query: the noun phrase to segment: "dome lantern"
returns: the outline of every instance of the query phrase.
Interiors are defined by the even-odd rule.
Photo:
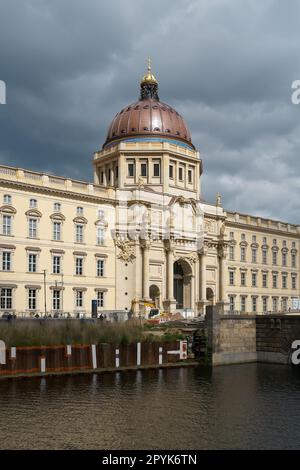
[[[149,56],[148,61],[148,70],[146,75],[144,75],[141,81],[141,100],[152,98],[154,99],[159,100],[158,93],[158,82],[154,75],[153,74],[151,68],[151,59]]]

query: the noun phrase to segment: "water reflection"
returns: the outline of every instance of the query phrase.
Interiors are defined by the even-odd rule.
[[[53,377],[37,379],[0,381],[0,447],[4,449],[81,449],[122,448],[152,449],[267,448],[300,448],[300,376],[298,369],[281,366],[249,364],[216,368],[212,370],[205,368],[164,369],[132,372]]]

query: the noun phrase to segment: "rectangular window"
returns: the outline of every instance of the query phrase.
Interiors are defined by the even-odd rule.
[[[296,276],[294,275],[292,275],[292,289],[296,289]]]
[[[10,271],[11,269],[11,252],[5,251],[3,252],[2,253],[2,270],[5,271]]]
[[[268,250],[264,249],[262,251],[262,262],[263,264],[267,264],[267,251]]]
[[[245,312],[246,310],[246,298],[245,296],[241,296],[241,312]]]
[[[61,272],[61,256],[55,255],[53,257],[53,274],[60,274]]]
[[[76,243],[83,243],[83,241],[84,237],[83,236],[84,226],[80,224],[76,224]]]
[[[141,163],[141,176],[143,177],[147,177],[147,163]]]
[[[98,291],[97,294],[97,307],[99,308],[104,307],[104,292],[102,291]]]
[[[193,180],[192,175],[192,170],[188,170],[188,183],[191,184],[192,184]]]
[[[179,181],[183,181],[183,168],[181,167],[179,167],[178,173],[178,177]]]
[[[246,261],[246,251],[245,247],[241,247],[241,261],[244,262]]]
[[[97,227],[97,245],[103,246],[105,242],[105,229],[102,227]]]
[[[169,178],[172,179],[174,178],[174,167],[173,165],[169,165]]]
[[[252,242],[255,243],[256,241],[256,235],[252,235]]]
[[[97,262],[97,276],[99,277],[103,277],[104,275],[104,260],[102,259],[98,259]]]
[[[257,312],[257,299],[256,297],[252,297],[252,312],[255,313]]]
[[[36,273],[37,271],[37,255],[35,254],[29,253],[28,258],[28,271],[31,273]]]
[[[265,237],[263,237],[263,244],[266,245],[267,243],[267,238]]]
[[[55,203],[54,204],[54,211],[56,212],[60,212],[61,210],[61,204],[57,202]]]
[[[246,286],[246,274],[245,272],[241,272],[241,286]]]
[[[277,288],[277,275],[275,274],[273,274],[272,278],[273,280],[273,284],[272,282],[273,288]]]
[[[84,210],[83,207],[79,206],[78,205],[76,212],[78,216],[79,214],[79,216],[84,214]]]
[[[8,215],[3,215],[2,222],[2,234],[5,235],[11,235],[12,233],[12,217]]]
[[[53,240],[58,241],[62,240],[61,239],[61,222],[54,222],[53,225]]]
[[[292,254],[291,263],[292,261],[292,267],[295,268],[296,268],[296,255],[294,254]]]
[[[232,261],[234,260],[234,246],[231,246],[230,244],[229,249],[229,260]]]
[[[29,238],[37,238],[37,219],[29,218],[28,223],[28,234]]]
[[[287,298],[282,298],[281,303],[281,310],[284,312],[288,311],[287,310]]]
[[[60,290],[53,290],[53,294],[52,301],[53,310],[60,310],[61,303],[61,299]]]
[[[234,271],[229,271],[229,285],[232,286],[234,285]]]
[[[263,297],[262,300],[263,313],[266,313],[267,311],[267,298],[265,297]]]
[[[287,276],[288,275],[284,274],[282,276],[282,288],[286,289],[287,287]]]
[[[78,308],[82,308],[83,306],[83,291],[79,290],[76,290],[76,307]]]
[[[234,232],[230,232],[230,239],[232,239],[233,241],[234,237]]]
[[[12,199],[11,195],[5,194],[3,198],[4,205],[5,204],[11,205],[12,203]]]
[[[241,236],[241,240],[244,241],[246,240],[246,237],[244,233],[242,233]]]
[[[252,287],[257,287],[257,273],[252,273]]]
[[[79,257],[77,257],[76,260],[76,267],[75,271],[76,275],[83,275],[83,258]]]
[[[282,266],[284,266],[285,268],[287,261],[287,257],[286,253],[283,253],[282,256]]]
[[[256,263],[257,261],[257,251],[256,249],[252,249],[252,263]]]
[[[0,308],[3,309],[11,309],[12,307],[12,289],[10,288],[1,288],[0,295]]]
[[[278,252],[274,251],[272,253],[272,263],[273,265],[277,265],[277,253]]]
[[[36,289],[29,289],[28,292],[28,309],[31,310],[36,310],[37,306],[37,293]]]
[[[134,169],[134,163],[128,163],[128,176],[130,177],[134,177],[135,172]]]
[[[159,177],[160,175],[160,163],[154,163],[153,166],[153,176],[155,177]]]
[[[262,276],[262,284],[263,288],[267,288],[267,273],[263,273]]]
[[[30,203],[29,204],[30,208],[36,208],[37,206],[37,200],[35,199],[30,199]]]
[[[229,307],[231,312],[233,312],[235,309],[235,300],[233,296],[229,296]]]
[[[277,312],[278,310],[278,299],[274,297],[273,296],[272,303],[273,312]]]

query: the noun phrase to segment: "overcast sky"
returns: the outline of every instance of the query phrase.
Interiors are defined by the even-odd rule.
[[[182,113],[190,128],[193,142],[202,155],[204,170],[202,179],[203,197],[213,203],[216,192],[220,191],[225,209],[265,216],[300,224],[300,107],[291,103],[291,83],[300,77],[300,1],[253,0],[81,0],[0,0],[0,78],[7,84],[7,105],[0,105],[0,163],[92,181],[92,154],[102,146],[111,119],[123,107],[138,99],[140,78],[145,72],[147,56],[153,57],[153,69],[159,81],[159,97]]]

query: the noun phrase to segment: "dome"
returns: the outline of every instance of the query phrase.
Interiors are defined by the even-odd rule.
[[[151,71],[151,66],[149,63],[148,68],[148,73],[142,78],[141,85],[141,93],[140,100],[129,105],[122,109],[115,117],[110,125],[105,143],[103,147],[125,140],[138,141],[144,140],[149,141],[172,141],[177,144],[183,146],[187,146],[194,149],[191,139],[190,132],[183,118],[175,109],[159,100],[158,93],[158,83]]]

